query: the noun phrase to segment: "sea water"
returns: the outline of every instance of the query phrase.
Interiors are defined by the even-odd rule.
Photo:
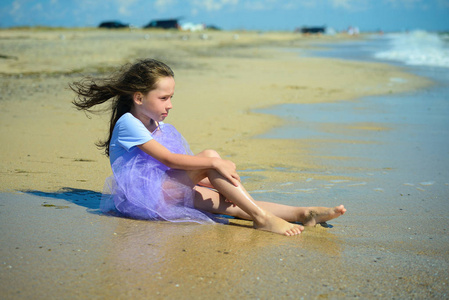
[[[449,67],[449,33],[434,33],[418,30],[409,32],[382,34],[374,34],[362,40],[354,40],[328,45],[320,45],[325,51],[316,51],[311,54],[315,56],[331,57],[355,60],[373,61],[376,62],[380,61],[387,62],[399,65],[406,65],[434,67]]]
[[[270,199],[279,199],[293,203],[299,199],[330,199],[330,203],[341,198],[360,197],[361,192],[366,199],[387,199],[401,195],[413,195],[417,197],[431,197],[449,200],[449,36],[421,31],[407,32],[372,36],[365,39],[325,47],[329,48],[309,55],[363,61],[373,61],[391,64],[403,67],[407,71],[430,79],[436,83],[433,87],[414,92],[391,95],[361,98],[356,101],[344,101],[333,103],[307,104],[284,104],[255,111],[283,117],[286,125],[272,130],[260,136],[264,138],[314,139],[314,153],[326,167],[322,174],[310,174],[309,180],[292,181],[289,185],[276,188],[270,193],[262,195]],[[312,180],[313,175],[341,176],[342,180]],[[357,129],[357,124],[369,124],[373,126],[372,130]],[[398,78],[390,78],[390,84],[400,84],[406,79]]]
[[[377,52],[373,55],[377,59],[394,61],[398,61],[407,65],[434,67],[444,67],[449,68],[449,35],[432,33],[420,30],[416,30],[408,33],[403,33],[389,34],[384,38],[388,39],[389,48],[387,50]]]

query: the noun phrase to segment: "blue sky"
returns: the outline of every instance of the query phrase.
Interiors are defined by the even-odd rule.
[[[204,23],[208,25],[215,25],[224,29],[271,30],[284,30],[291,31],[298,27],[307,26],[329,26],[339,31],[351,26],[357,26],[362,31],[371,31],[381,29],[385,31],[398,31],[419,29],[431,31],[449,31],[449,0],[262,0],[258,1],[254,0],[40,0],[0,0],[0,27],[27,26],[95,27],[103,20],[117,20],[140,27],[155,19],[183,17],[181,22]]]

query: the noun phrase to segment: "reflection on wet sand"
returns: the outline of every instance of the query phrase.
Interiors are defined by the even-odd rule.
[[[246,286],[270,277],[275,273],[277,279],[271,281],[264,290],[277,281],[293,283],[298,275],[292,268],[302,272],[301,268],[307,252],[312,252],[322,256],[339,257],[342,243],[327,229],[320,226],[309,228],[300,236],[291,238],[252,229],[252,223],[244,220],[231,220],[230,225],[201,225],[185,223],[174,224],[166,222],[157,222],[120,219],[115,230],[113,243],[107,265],[111,266],[105,273],[106,286],[110,286],[110,292],[127,290],[129,295],[171,297],[181,297],[185,294],[212,297],[220,291],[227,295],[241,295]]]

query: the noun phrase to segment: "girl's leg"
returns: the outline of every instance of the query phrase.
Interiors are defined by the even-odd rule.
[[[190,178],[196,183],[200,182],[207,186],[211,186],[217,189],[219,193],[200,187],[197,188],[197,196],[195,200],[195,206],[200,209],[214,213],[226,214],[245,219],[253,220],[255,227],[261,229],[288,235],[300,234],[304,227],[291,224],[285,221],[298,222],[302,222],[307,225],[314,225],[319,222],[323,222],[338,217],[346,211],[343,206],[336,207],[332,209],[328,208],[295,208],[288,206],[265,202],[256,202],[247,192],[242,185],[236,187],[230,183],[214,170],[191,171],[189,174]],[[212,150],[206,150],[197,155],[211,157],[220,157],[216,151]],[[225,199],[229,199],[232,203],[225,202]]]
[[[304,227],[298,225],[292,224],[261,208],[247,192],[241,184],[236,187],[215,170],[209,168],[206,172],[209,179],[214,188],[215,188],[225,197],[247,214],[254,223],[254,228],[290,236],[300,234]]]
[[[331,208],[325,207],[297,207],[274,203],[268,202],[256,201],[257,205],[263,209],[289,222],[299,222],[307,226],[313,226],[318,223],[325,222],[338,217],[347,212],[343,205]],[[199,209],[214,213],[228,215],[243,219],[251,220],[250,216],[237,206],[234,206],[232,203],[226,202],[224,196],[213,190],[201,187],[196,188],[197,193],[195,201],[195,206]]]

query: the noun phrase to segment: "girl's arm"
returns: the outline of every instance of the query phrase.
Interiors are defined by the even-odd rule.
[[[172,153],[166,148],[155,140],[154,139],[138,146],[142,151],[153,157],[165,165],[173,169],[192,170],[214,169],[236,186],[240,183],[240,178],[236,171],[236,167],[233,162],[216,157],[202,157]]]

